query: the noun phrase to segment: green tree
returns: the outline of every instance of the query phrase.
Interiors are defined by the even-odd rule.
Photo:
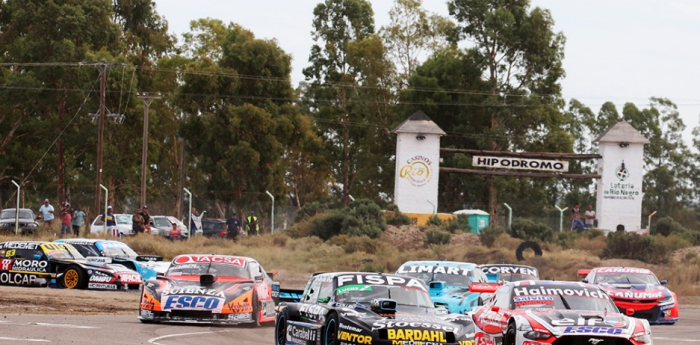
[[[452,0],[448,2],[449,13],[457,20],[460,38],[474,42],[473,52],[482,66],[484,80],[489,84],[489,94],[480,103],[489,107],[489,125],[485,131],[487,149],[495,150],[570,151],[571,139],[560,129],[563,119],[560,111],[561,103],[560,97],[561,87],[559,82],[564,75],[562,64],[564,41],[564,35],[553,31],[554,22],[549,11],[536,7],[531,10],[529,0],[504,1],[500,0]],[[492,222],[497,223],[498,207],[498,191],[496,179],[488,178],[489,210]],[[541,131],[543,125],[547,130]]]

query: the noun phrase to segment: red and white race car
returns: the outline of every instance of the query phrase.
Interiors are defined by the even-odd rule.
[[[584,269],[578,271],[579,276],[586,276],[582,281],[598,286],[606,291],[620,311],[633,310],[632,316],[646,319],[653,324],[675,324],[679,319],[678,301],[675,294],[666,287],[667,281],[663,280],[659,281],[652,271],[643,268],[625,267],[601,267],[588,270]]]
[[[258,262],[252,258],[239,256],[187,254],[175,257],[164,277],[159,277],[145,281],[140,303],[139,314],[140,321],[145,323],[164,322],[203,323],[256,323],[275,321],[275,307],[279,293],[279,283],[273,281]]]
[[[559,345],[563,344],[582,345],[652,345],[651,330],[648,321],[629,317],[619,313],[609,296],[600,288],[584,283],[553,281],[519,281],[506,283],[495,291],[494,295],[472,315],[475,326],[475,345]]]

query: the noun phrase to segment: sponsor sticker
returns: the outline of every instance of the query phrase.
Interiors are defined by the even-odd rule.
[[[433,330],[438,330],[448,332],[457,332],[460,327],[455,327],[443,324],[436,323],[423,321],[419,319],[416,321],[409,321],[409,318],[403,318],[403,320],[398,322],[391,320],[384,319],[376,321],[372,324],[373,330],[389,329],[396,328],[423,328]]]
[[[447,341],[445,334],[445,332],[436,330],[405,329],[386,329],[386,339],[391,340],[405,341],[422,342],[427,342],[446,343]]]
[[[616,267],[607,267],[605,268],[600,268],[596,270],[596,272],[601,274],[614,273],[631,273],[648,274],[652,274],[651,270],[639,268]]]
[[[602,334],[615,335],[622,334],[622,328],[597,327],[583,326],[576,327],[566,327],[562,333],[569,334]]]
[[[613,291],[607,293],[611,296],[615,298],[636,299],[658,299],[664,297],[663,291],[649,292],[640,292],[625,290],[627,291]]]
[[[522,296],[553,295],[588,297],[597,298],[605,298],[605,293],[596,289],[590,289],[582,287],[580,288],[565,287],[567,288],[557,287],[548,287],[542,286],[534,287],[520,286],[514,288],[515,297]]]
[[[469,269],[458,267],[452,267],[429,265],[410,265],[406,266],[401,266],[397,272],[397,274],[420,273],[433,273],[437,274],[439,273],[451,275],[462,275],[466,276],[473,269]]]
[[[521,267],[507,266],[490,266],[482,267],[482,272],[489,274],[511,274],[526,275],[528,276],[539,277],[537,269],[529,267]]]
[[[200,263],[216,263],[233,265],[243,267],[248,262],[244,259],[239,257],[232,257],[209,255],[184,255],[177,257],[174,261],[175,264]]]
[[[114,284],[94,283],[93,283],[89,283],[88,286],[89,289],[99,289],[116,290],[118,285]]]
[[[551,296],[522,296],[520,297],[515,297],[513,298],[515,306],[541,305],[554,305],[554,298]]]
[[[6,242],[4,246],[5,249],[35,249],[39,248],[39,244],[35,243],[19,242]]]
[[[26,272],[39,273],[47,273],[46,266],[47,268],[48,263],[47,261],[33,260],[28,260],[16,259],[13,264],[12,271]]]
[[[372,291],[372,289],[371,285],[365,285],[367,284],[363,285],[349,285],[340,287],[336,289],[336,293],[338,294],[342,294],[350,292],[361,291]]]
[[[95,275],[97,274],[90,276],[89,282],[106,283],[110,283],[114,282],[114,278],[110,276],[104,275]]]
[[[175,288],[167,290],[164,290],[160,293],[163,295],[202,295],[213,296],[217,297],[224,298],[225,296],[224,292],[214,289],[209,289],[198,287],[185,287],[183,288]]]
[[[37,276],[30,274],[14,273],[2,272],[0,275],[0,283],[6,284],[17,285],[35,285],[37,282]]]
[[[173,309],[191,309],[214,310],[222,303],[222,299],[214,297],[179,295],[170,295],[165,298],[163,305],[163,310],[165,311]]]
[[[390,275],[377,275],[354,274],[350,275],[340,275],[337,279],[339,287],[350,285],[375,285],[398,286],[404,286],[419,289],[428,292],[425,284],[422,280],[415,278],[407,278]]]
[[[229,314],[228,316],[228,320],[235,321],[249,321],[253,319],[252,313],[248,313],[244,314]]]
[[[8,271],[12,268],[13,264],[13,259],[0,259],[0,270],[3,271]]]
[[[358,344],[364,344],[371,345],[372,343],[372,337],[368,335],[362,335],[360,334],[343,331],[339,331],[338,334],[338,340],[345,341],[347,341]]]
[[[309,341],[314,342],[316,341],[316,334],[317,332],[313,329],[299,325],[289,323],[287,327],[286,337],[288,342],[300,342],[304,343]]]

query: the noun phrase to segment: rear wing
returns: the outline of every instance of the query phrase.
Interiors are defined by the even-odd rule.
[[[591,269],[579,269],[577,272],[578,276],[580,276],[584,277],[588,275],[591,271]]]
[[[274,281],[278,281],[278,271],[274,270],[276,271],[267,272],[267,276]]]
[[[494,293],[498,288],[502,286],[502,284],[498,283],[474,283],[476,282],[469,284],[469,291],[471,292],[482,293]]]
[[[496,273],[485,273],[488,282],[491,283],[498,283],[500,280],[500,272]]]
[[[301,301],[304,291],[305,290],[284,289],[280,289],[278,294],[278,298],[279,302],[287,302],[296,303]]]

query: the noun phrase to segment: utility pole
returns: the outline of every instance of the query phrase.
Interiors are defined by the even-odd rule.
[[[96,164],[95,203],[95,211],[100,209],[103,157],[103,139],[104,123],[105,117],[113,117],[118,124],[124,121],[124,115],[118,114],[106,114],[106,89],[107,75],[106,71],[109,66],[125,66],[125,64],[117,63],[107,63],[104,59],[100,62],[82,63],[82,65],[94,65],[98,67],[101,76],[100,87],[100,101],[99,110],[97,114],[92,113],[87,115],[98,121],[98,138]]]
[[[147,176],[146,171],[147,162],[148,146],[148,126],[149,108],[152,101],[153,100],[162,98],[159,96],[152,96],[147,93],[139,93],[138,96],[140,98],[144,101],[144,114],[142,154],[141,188],[140,208],[146,204],[146,180]]]

